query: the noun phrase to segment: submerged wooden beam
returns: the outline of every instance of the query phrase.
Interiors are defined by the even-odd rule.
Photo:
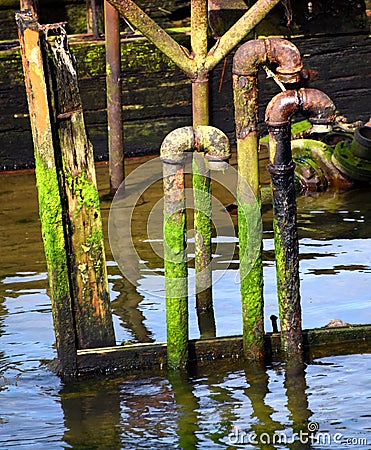
[[[161,369],[166,366],[167,354],[167,348],[166,343],[141,343],[126,345],[96,349],[77,350],[77,356],[78,374],[82,374],[120,371],[145,370]],[[353,325],[342,327],[308,329],[303,331],[303,346],[308,361],[316,358],[335,355],[361,353],[371,353],[371,324],[364,325]],[[243,345],[242,336],[233,336],[194,340],[189,340],[189,361],[198,364],[204,361],[233,360],[243,360]],[[278,361],[282,359],[281,348],[281,339],[279,333],[265,333],[265,342],[267,361],[274,360]]]

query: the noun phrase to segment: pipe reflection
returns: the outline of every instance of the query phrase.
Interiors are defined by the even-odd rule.
[[[95,379],[90,382],[85,379],[83,383],[77,382],[68,384],[61,390],[59,394],[64,415],[64,422],[66,429],[63,440],[73,448],[87,448],[92,449],[101,448],[105,448],[113,450],[120,450],[122,446],[119,426],[121,417],[120,404],[120,398],[118,386],[116,382]]]
[[[311,448],[311,441],[309,437],[310,434],[308,430],[309,420],[312,414],[309,408],[306,391],[308,388],[305,377],[305,364],[302,360],[301,355],[296,358],[292,357],[287,360],[285,364],[285,375],[284,386],[286,390],[287,402],[287,406],[290,412],[290,418],[292,422],[292,429],[296,436],[300,436],[301,438],[293,443],[289,448],[296,449],[307,449]]]

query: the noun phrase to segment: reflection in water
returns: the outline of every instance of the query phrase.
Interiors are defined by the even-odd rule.
[[[112,280],[112,276],[110,276],[110,281],[113,281],[111,291],[112,293],[119,292],[118,296],[112,301],[111,305],[113,314],[120,319],[120,326],[129,331],[130,333],[130,341],[135,342],[153,342],[154,340],[151,331],[144,325],[145,317],[142,311],[137,307],[143,298],[138,292],[136,286],[135,286],[120,276],[116,279]]]
[[[195,369],[195,373],[177,372],[147,376],[139,374],[124,378],[85,380],[65,386],[60,392],[61,403],[65,419],[64,441],[73,448],[99,449],[144,448],[216,449],[243,445],[244,448],[274,449],[276,443],[287,444],[287,448],[300,449],[311,448],[306,442],[294,441],[294,436],[307,436],[308,420],[312,414],[308,407],[304,366],[283,365],[272,370],[261,365],[250,365],[243,368],[238,364],[232,369],[229,364],[210,364]],[[286,402],[288,413],[283,415],[276,406]],[[279,382],[278,391],[272,396],[271,384]]]
[[[187,376],[169,377],[164,373],[118,376],[92,380],[86,379],[63,387],[60,380],[39,361],[55,358],[54,339],[38,213],[34,173],[0,175],[1,217],[0,316],[0,444],[1,449],[44,450],[69,448],[80,449],[166,449],[195,448],[208,450],[232,448],[249,449],[275,448],[270,444],[248,444],[248,438],[254,433],[263,439],[265,433],[292,436],[294,432],[307,431],[309,420],[320,423],[320,432],[342,433],[343,437],[368,438],[368,444],[351,445],[355,449],[370,448],[370,403],[371,355],[365,354],[320,358],[306,366],[273,365],[267,368],[244,367],[243,363],[221,362],[200,367]],[[342,194],[324,194],[299,199],[299,231],[301,238],[302,299],[305,327],[322,326],[337,317],[350,323],[371,322],[369,278],[371,270],[371,204],[369,200],[369,187]],[[120,340],[148,341],[164,339],[164,305],[154,297],[146,298],[146,288],[159,288],[141,267],[132,267],[140,285],[135,287],[124,280],[112,258],[108,255],[112,305],[114,310],[116,334]],[[240,303],[236,278],[237,255],[233,256],[234,263],[215,287],[214,300],[218,335],[240,334]],[[266,317],[277,312],[274,266],[272,262],[271,218],[265,216],[265,249]],[[136,224],[140,222],[144,210],[149,209],[152,192],[146,192],[135,216]],[[151,246],[144,234],[137,237],[141,259],[146,260]],[[102,165],[97,169],[101,191],[109,191],[107,169]],[[161,258],[157,256],[147,264],[156,275],[161,274]],[[191,331],[197,333],[197,320],[191,298]],[[238,446],[231,442],[238,429],[246,443]],[[283,445],[279,448],[305,448],[306,443]],[[109,202],[104,205],[103,216],[106,229]],[[217,267],[225,260],[216,258]]]
[[[92,381],[87,380],[67,385],[60,392],[61,405],[64,413],[64,422],[66,429],[63,440],[73,448],[94,450],[95,449],[106,449],[119,450],[122,448],[119,425],[121,418],[119,389],[118,385],[107,380],[98,380]]]
[[[285,428],[280,422],[273,419],[274,410],[266,399],[269,392],[268,384],[269,382],[269,376],[266,369],[262,364],[256,363],[252,363],[249,367],[245,368],[245,375],[249,386],[245,391],[251,402],[253,412],[251,417],[252,421],[252,425],[251,428],[254,433],[254,440],[262,444],[264,449],[273,449],[272,441],[266,438],[267,436],[273,436],[274,433]]]
[[[309,438],[308,425],[309,424],[308,419],[312,415],[309,409],[307,395],[306,393],[307,387],[305,376],[305,366],[301,358],[291,357],[285,364],[285,375],[284,386],[286,390],[287,402],[287,406],[290,412],[290,416],[289,417],[292,422],[292,429],[296,436],[300,436],[299,440],[294,442],[290,448],[299,449],[307,449],[311,448],[311,442]]]
[[[173,391],[176,404],[176,408],[178,419],[177,428],[178,440],[180,448],[185,449],[197,449],[197,432],[200,431],[198,423],[198,417],[197,412],[199,408],[199,405],[195,396],[194,396],[192,384],[189,379],[186,371],[173,371],[168,373],[169,380]]]

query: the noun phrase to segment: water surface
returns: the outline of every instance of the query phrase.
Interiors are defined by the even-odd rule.
[[[358,354],[321,358],[301,367],[289,367],[276,363],[264,368],[252,368],[239,363],[219,363],[196,368],[190,373],[170,376],[162,372],[90,379],[64,385],[47,367],[45,362],[56,357],[46,270],[40,234],[34,173],[0,174],[1,230],[0,302],[0,443],[2,449],[132,449],[290,448],[371,448],[369,403],[370,405],[371,354]],[[298,217],[300,240],[301,290],[304,328],[322,327],[335,317],[350,323],[370,323],[371,217],[370,188],[363,188],[344,193],[328,193],[298,198]],[[107,238],[108,269],[115,329],[117,341],[165,341],[165,311],[162,280],[139,269],[138,286],[134,286],[125,280],[111,254]],[[214,287],[214,302],[218,336],[241,334],[241,313],[236,260]],[[265,296],[266,317],[277,311],[271,218],[271,209],[267,206],[263,217]],[[97,168],[99,186],[102,197],[108,192],[107,167],[103,165]],[[199,337],[193,296],[190,300],[190,336]],[[161,194],[160,187],[145,195],[142,211],[151,207]],[[303,437],[318,424],[319,432],[306,442],[293,439],[301,433]],[[146,259],[146,237],[139,233],[136,242]],[[102,199],[102,212],[106,230],[110,203]],[[161,275],[160,259],[153,257],[149,263],[157,275]],[[126,167],[130,171],[138,162],[130,161]],[[268,318],[265,329],[271,330]]]

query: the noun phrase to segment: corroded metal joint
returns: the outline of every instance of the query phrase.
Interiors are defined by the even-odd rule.
[[[265,119],[268,126],[279,126],[289,123],[293,114],[299,111],[309,114],[309,119],[312,124],[317,125],[330,125],[334,122],[335,116],[335,106],[331,99],[326,94],[319,90],[307,88],[302,88],[297,91],[285,91],[278,94],[270,101],[266,109]]]
[[[237,75],[241,76],[245,75],[255,75],[260,64],[271,63],[277,64],[276,72],[282,82],[287,83],[291,83],[298,82],[300,78],[300,74],[303,67],[299,50],[289,41],[279,38],[267,38],[265,39],[258,39],[249,41],[239,47],[234,56],[233,63],[232,72]]]
[[[193,150],[195,144],[193,127],[188,126],[175,129],[168,134],[163,141],[160,150],[160,159],[164,162],[171,164],[182,164],[185,156],[184,153]]]
[[[276,72],[279,77],[281,82],[286,83],[294,83],[299,81],[300,79],[303,66],[299,50],[297,48],[293,43],[285,39],[279,38],[271,38],[269,39],[265,39],[265,43],[267,55],[267,60],[278,64]]]
[[[230,147],[228,138],[220,129],[210,126],[199,126],[195,128],[189,126],[176,129],[169,133],[165,138],[161,146],[160,153],[160,157],[162,161],[171,164],[183,164],[185,153],[193,151],[203,152],[211,164],[210,168],[217,169],[222,168],[214,163],[228,161],[231,155]]]
[[[230,149],[229,140],[227,136],[223,132],[217,128],[210,126],[199,126],[194,129],[195,143],[195,150],[200,151],[205,153],[205,157],[209,160],[226,161],[230,159],[231,153]]]
[[[323,92],[317,89],[301,88],[298,92],[301,108],[301,110],[309,114],[309,120],[316,129],[312,131],[323,132],[329,131],[328,126],[334,124],[336,108],[332,100]]]
[[[293,114],[299,110],[302,103],[301,97],[299,95],[297,91],[285,91],[276,95],[269,103],[266,109],[265,117],[265,121],[269,127],[276,127],[283,126],[289,123]]]
[[[270,174],[273,175],[278,175],[282,176],[289,175],[293,174],[295,170],[295,164],[293,160],[291,160],[289,164],[275,164],[271,163],[267,165],[267,169]]]

